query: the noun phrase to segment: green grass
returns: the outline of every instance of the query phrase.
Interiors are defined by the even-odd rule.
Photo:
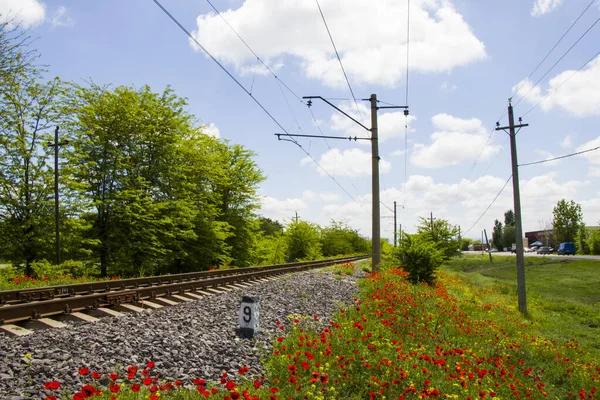
[[[561,341],[574,337],[598,359],[600,359],[600,261],[533,257],[525,259],[526,288],[528,309],[531,319],[536,322],[542,336]],[[493,256],[493,263],[490,264],[488,255],[483,256],[465,256],[453,259],[441,268],[445,271],[463,277],[476,286],[491,289],[501,294],[508,295],[516,307],[517,302],[516,261],[515,257],[503,256]]]

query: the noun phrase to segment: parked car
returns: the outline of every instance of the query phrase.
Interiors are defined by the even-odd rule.
[[[575,255],[576,251],[575,243],[571,242],[562,242],[564,243],[560,243],[558,251],[557,250],[558,255],[567,255],[572,254],[570,255]]]
[[[539,254],[551,254],[554,250],[554,249],[550,247],[545,246],[540,248],[539,248],[536,253]]]
[[[536,251],[535,249],[526,247],[524,249],[525,254],[526,253],[528,253]]]

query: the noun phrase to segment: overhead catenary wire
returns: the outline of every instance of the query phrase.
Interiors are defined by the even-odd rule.
[[[511,177],[510,175],[501,189],[492,201],[478,218],[471,226],[470,228],[465,231],[462,235],[465,236],[481,219],[487,212],[495,202],[503,191],[508,183],[512,177],[512,174]]]
[[[597,147],[588,149],[573,153],[544,160],[542,160],[534,162],[519,164],[519,167],[523,166],[527,166],[545,163],[562,159],[582,154],[586,153],[600,149],[600,146]]]
[[[559,39],[532,71],[518,86],[511,97],[518,93],[519,89],[521,88],[525,81],[532,77],[533,75],[546,60],[571,30],[583,16],[593,4],[596,0],[592,0],[587,6],[580,14],[577,18],[563,34]]]
[[[259,100],[254,97],[251,93],[239,80],[234,77],[232,73],[211,54],[165,7],[161,4],[159,0],[151,0],[186,34],[186,35],[214,61],[244,92],[249,95],[252,99],[275,124],[288,135],[288,132],[282,125],[265,107]],[[355,202],[360,204],[327,170],[322,167],[318,161],[293,138],[290,140],[299,147],[323,172],[330,177],[343,192]]]
[[[578,69],[566,79],[552,90],[545,95],[542,99],[521,116],[522,118],[530,113],[545,101],[552,95],[555,93],[565,84],[597,57],[600,56],[600,51],[587,61]]]
[[[271,73],[276,80],[277,80],[291,93],[301,102],[304,103],[303,99],[297,94],[284,82],[278,77],[275,73],[257,54],[241,36],[233,27],[221,13],[213,4],[210,0],[206,0],[211,7],[221,18],[234,33],[242,42],[246,47],[267,70],[267,71]]]
[[[326,29],[329,37],[337,58],[342,71],[350,92],[360,118],[364,121],[363,117],[357,102],[356,97],[352,88],[339,54],[325,17],[318,0],[315,0],[320,14]]]
[[[525,94],[526,95],[521,96],[519,100],[515,104],[515,106],[519,104],[522,100],[526,98],[537,85],[553,70],[556,65],[562,61],[567,54],[579,43],[596,24],[600,21],[599,17],[568,49],[561,56],[537,81]]]

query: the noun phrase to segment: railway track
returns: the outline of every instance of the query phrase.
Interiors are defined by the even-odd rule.
[[[187,295],[194,297],[194,292],[232,284],[254,281],[274,276],[330,266],[336,264],[367,259],[369,255],[342,258],[247,268],[216,271],[209,271],[108,281],[5,291],[0,291],[0,325],[11,324],[17,322],[42,319],[47,317],[108,308],[125,304],[173,296]]]

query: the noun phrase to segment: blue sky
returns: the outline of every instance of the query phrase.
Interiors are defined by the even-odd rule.
[[[600,56],[600,22],[537,84],[533,86],[600,16],[599,1],[591,6],[533,76],[525,80],[577,17],[590,4],[590,0],[508,0],[501,2],[454,0],[410,0],[409,129],[405,148],[405,118],[401,110],[379,110],[381,171],[382,237],[392,238],[393,226],[389,207],[398,202],[398,221],[408,233],[414,232],[418,217],[433,215],[460,226],[468,237],[479,238],[484,227],[490,235],[495,219],[512,206],[512,186],[510,182],[484,216],[476,222],[511,176],[507,134],[493,131],[496,121],[507,126],[506,101],[514,93],[515,116],[530,124],[517,135],[519,162],[528,163],[600,146]],[[343,187],[344,191],[293,143],[277,141],[273,134],[281,130],[240,87],[186,37],[152,0],[104,1],[49,0],[0,0],[0,13],[10,15],[29,28],[44,63],[49,65],[49,75],[81,83],[90,79],[99,84],[149,86],[157,92],[170,85],[179,96],[188,98],[189,108],[210,133],[255,150],[259,166],[269,178],[260,187],[263,215],[285,222],[294,216],[324,225],[332,219],[342,220],[369,237],[371,233],[370,143],[299,138],[299,143]],[[213,4],[251,47],[294,93],[290,93],[264,68],[205,0],[162,0],[163,4],[239,81],[291,133],[366,136],[366,132],[322,102],[313,101],[312,112],[294,96],[319,95],[330,99],[360,119],[339,65],[315,0],[213,0]],[[367,126],[370,122],[368,103],[361,100],[376,92],[380,100],[404,106],[406,91],[407,0],[319,0]],[[537,230],[551,225],[552,209],[561,198],[581,203],[586,225],[600,225],[600,150],[557,161],[520,168],[524,231]]]

